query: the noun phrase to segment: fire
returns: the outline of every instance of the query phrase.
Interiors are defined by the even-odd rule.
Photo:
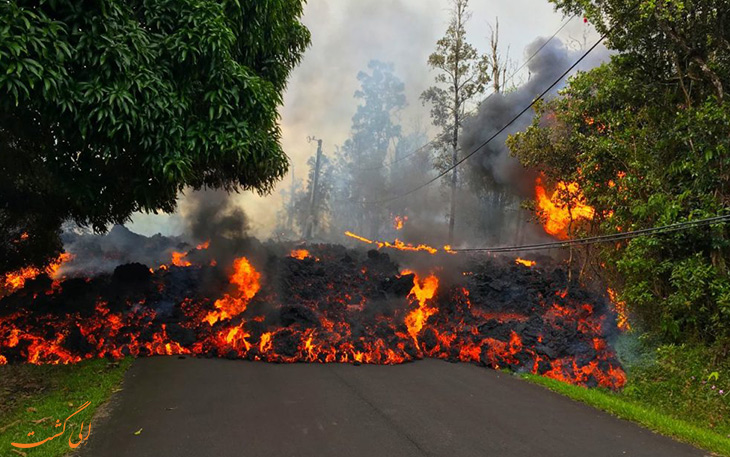
[[[398,231],[402,230],[404,226],[404,224],[408,219],[407,215],[402,217],[400,216],[395,216],[393,224],[395,229]]]
[[[516,258],[515,260],[516,264],[520,264],[528,267],[532,267],[536,265],[537,262],[532,260],[527,260],[519,258]]]
[[[196,246],[196,249],[199,250],[206,250],[209,248],[210,244],[210,240],[208,240]]]
[[[371,240],[348,231],[345,232],[346,237],[347,236],[366,243],[376,245],[379,249],[384,247],[403,251],[422,252],[427,252],[432,255],[437,254],[438,249],[432,247],[424,244],[416,245],[408,244],[397,239],[393,242],[384,242]],[[447,252],[451,250],[449,246]]]
[[[595,209],[585,203],[585,198],[578,184],[574,182],[568,183],[561,181],[557,184],[556,190],[549,197],[541,178],[537,178],[535,187],[536,199],[538,207],[542,211],[543,227],[547,233],[561,239],[566,239],[570,236],[568,232],[571,227],[571,223],[582,219],[587,220],[592,220],[595,214]],[[570,196],[570,204],[566,205],[560,199],[566,195]]]
[[[213,326],[216,322],[232,318],[244,312],[250,300],[257,294],[261,287],[260,282],[261,276],[244,256],[235,260],[233,267],[234,271],[230,278],[230,283],[236,286],[238,290],[237,294],[233,296],[227,294],[222,298],[216,301],[214,305],[216,310],[210,312],[205,316],[203,320]]]
[[[171,261],[173,265],[180,267],[188,267],[192,266],[192,263],[186,259],[187,253],[185,252],[172,252],[172,259]]]
[[[628,313],[626,303],[627,302],[618,300],[616,292],[612,289],[608,287],[607,292],[612,303],[615,311],[617,315],[617,324],[618,328],[624,331],[628,331],[632,329],[631,328],[628,318]]]
[[[74,288],[86,288],[80,298],[70,290],[34,297],[35,290],[20,291],[19,300],[3,300],[0,316],[0,363],[75,363],[89,358],[186,354],[278,362],[395,364],[427,357],[475,363],[489,367],[526,371],[582,385],[621,388],[626,378],[606,335],[614,321],[603,314],[605,298],[589,291],[566,289],[567,283],[536,270],[512,268],[514,259],[501,257],[484,259],[470,271],[449,276],[462,279],[456,284],[447,283],[436,273],[421,275],[400,269],[382,254],[350,255],[348,261],[340,261],[342,250],[318,245],[321,262],[267,261],[259,272],[246,257],[239,257],[228,267],[228,294],[211,287],[211,279],[220,277],[224,265],[197,264],[184,273],[160,269],[146,279],[150,288],[132,288],[122,299],[111,285],[115,278],[104,274]],[[520,281],[528,295],[516,299],[509,289],[499,290],[512,279]]]
[[[303,249],[299,249],[297,250],[292,250],[290,254],[290,257],[300,260],[303,260],[311,256],[308,250]]]
[[[11,293],[23,288],[25,285],[26,281],[34,279],[44,272],[52,279],[57,279],[59,271],[62,265],[74,258],[70,253],[62,253],[46,267],[42,270],[35,267],[25,267],[15,271],[7,273],[0,281],[0,296]]]
[[[438,309],[428,306],[427,302],[433,298],[438,288],[439,280],[433,273],[421,281],[418,275],[414,273],[414,285],[410,292],[409,297],[415,298],[418,302],[418,307],[412,311],[406,316],[405,321],[409,333],[418,348],[418,336],[429,317],[436,313]],[[404,270],[401,275],[412,274],[410,270]]]

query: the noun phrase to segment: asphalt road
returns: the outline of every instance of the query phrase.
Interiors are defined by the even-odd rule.
[[[105,416],[95,420],[90,438],[79,454],[85,457],[193,457],[300,456],[323,457],[396,456],[593,457],[624,456],[698,457],[706,454],[511,376],[472,365],[427,360],[396,366],[363,366],[304,364],[281,365],[239,361],[157,357],[137,360],[127,373],[122,391],[114,396]]]

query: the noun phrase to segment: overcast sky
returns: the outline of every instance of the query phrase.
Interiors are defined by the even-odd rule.
[[[422,106],[418,95],[432,83],[434,74],[429,71],[425,61],[448,26],[450,0],[310,0],[305,7],[304,23],[312,33],[312,42],[301,63],[292,73],[281,112],[282,138],[283,147],[291,159],[295,176],[304,177],[307,158],[316,152],[314,143],[310,144],[305,140],[310,134],[323,139],[324,153],[330,154],[348,138],[351,120],[358,104],[352,96],[358,87],[357,73],[366,68],[369,61],[375,59],[394,63],[396,73],[405,83],[408,106],[402,113],[401,120],[405,130],[417,125],[430,129],[428,109]],[[501,45],[518,67],[525,61],[524,48],[537,37],[553,35],[567,18],[556,12],[547,0],[470,0],[472,16],[467,26],[468,39],[482,53],[487,51],[490,28],[499,17]],[[281,199],[279,193],[290,185],[291,175],[279,184],[276,194],[263,198],[251,193],[234,197],[249,215],[255,235],[265,238],[270,234]],[[181,232],[177,217],[138,215],[130,226],[135,231],[146,234],[175,234]],[[589,41],[595,40],[595,31],[580,18],[574,18],[558,36],[565,42],[582,41],[586,33]]]

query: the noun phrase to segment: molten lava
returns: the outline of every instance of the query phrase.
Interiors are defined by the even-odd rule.
[[[299,260],[303,260],[311,256],[308,250],[303,249],[299,249],[297,250],[292,250],[290,254],[290,257],[295,258]]]
[[[592,220],[595,214],[595,209],[585,203],[585,198],[577,183],[567,183],[560,180],[556,189],[549,197],[541,178],[537,178],[535,186],[536,201],[542,217],[544,230],[549,234],[561,239],[569,239],[569,231],[573,228],[575,223],[581,220]],[[569,203],[564,203],[567,196]]]
[[[192,266],[192,263],[186,259],[187,255],[187,252],[172,252],[172,257],[171,261],[172,265],[179,267],[188,267]]]
[[[260,282],[260,275],[245,257],[234,260],[233,273],[230,278],[230,283],[236,286],[237,292],[233,296],[226,294],[222,299],[216,300],[214,305],[216,309],[208,313],[203,320],[212,326],[219,321],[232,318],[244,312],[250,300],[257,294],[261,287]]]
[[[418,348],[418,336],[429,317],[438,311],[437,309],[429,306],[427,302],[434,297],[439,283],[438,279],[434,274],[430,275],[421,281],[418,275],[414,273],[414,284],[409,294],[409,297],[417,299],[418,307],[412,311],[406,316],[405,321],[409,333]],[[406,275],[413,273],[407,270],[401,274]]]
[[[395,364],[430,357],[539,374],[577,384],[620,389],[626,378],[606,336],[613,332],[612,308],[605,296],[568,286],[565,276],[545,273],[543,268],[514,268],[514,258],[483,258],[448,276],[456,285],[434,273],[424,275],[403,271],[386,255],[371,250],[367,254],[335,246],[317,245],[306,259],[271,254],[257,268],[245,257],[239,257],[230,265],[202,263],[183,268],[174,265],[152,272],[141,264],[122,265],[113,272],[93,278],[65,280],[58,288],[36,281],[0,300],[0,363],[75,363],[89,358],[186,354],[198,356],[236,358],[284,363],[298,362]],[[320,261],[308,261],[315,254]]]
[[[516,258],[515,261],[516,264],[523,265],[529,267],[531,267],[535,266],[537,262],[535,261],[522,259],[520,258]]]
[[[70,253],[62,253],[54,260],[42,270],[34,267],[27,267],[5,274],[0,280],[0,297],[15,291],[21,289],[25,286],[26,281],[34,279],[42,273],[46,273],[51,279],[58,279],[58,273],[62,265],[74,258]]]

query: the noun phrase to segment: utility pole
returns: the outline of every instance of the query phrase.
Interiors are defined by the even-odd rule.
[[[317,224],[316,204],[318,183],[319,181],[320,168],[322,151],[322,140],[314,137],[308,137],[308,142],[315,141],[318,143],[314,176],[310,199],[310,209],[305,234],[305,239],[310,240],[312,237],[314,228]]]

